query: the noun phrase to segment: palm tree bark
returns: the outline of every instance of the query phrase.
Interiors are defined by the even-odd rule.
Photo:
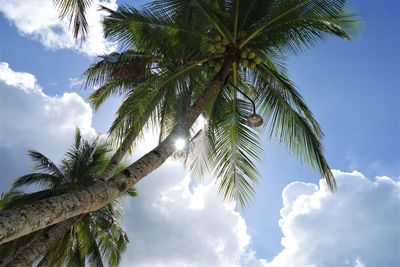
[[[211,100],[215,98],[220,91],[226,84],[226,80],[230,72],[234,56],[229,54],[225,58],[221,69],[212,80],[207,88],[191,107],[185,116],[183,123],[173,129],[169,136],[155,148],[125,169],[122,173],[118,174],[106,181],[99,180],[94,184],[84,189],[42,200],[36,202],[16,209],[4,211],[0,213],[0,244],[13,240],[19,237],[60,222],[84,213],[94,211],[104,206],[122,194],[154,170],[161,166],[174,151],[174,139],[183,132],[187,132],[200,114]]]
[[[53,247],[67,232],[75,223],[79,220],[80,216],[77,216],[64,221],[57,224],[44,231],[40,236],[27,246],[22,248],[10,259],[1,264],[0,267],[22,267],[31,266],[38,257],[42,255]]]

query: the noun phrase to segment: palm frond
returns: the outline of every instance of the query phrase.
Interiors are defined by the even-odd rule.
[[[71,246],[71,234],[72,236],[71,229],[64,234],[64,235],[62,239],[58,242],[56,246],[46,252],[45,254],[40,260],[37,265],[37,267],[45,267],[50,266],[59,267],[63,266],[63,265],[67,258],[73,248],[73,246]],[[76,265],[74,266],[79,266],[80,267],[80,265]]]
[[[111,14],[104,19],[105,36],[111,37],[117,40],[122,44],[129,45],[134,45],[138,47],[145,47],[148,49],[152,49],[157,50],[157,46],[154,46],[154,41],[158,40],[165,43],[166,39],[162,39],[166,34],[177,33],[184,33],[186,36],[196,38],[209,38],[198,31],[194,30],[186,25],[175,20],[166,13],[156,13],[149,9],[143,8],[140,10],[133,7],[121,6],[115,11],[105,9]]]
[[[259,102],[261,107],[261,111],[265,119],[269,123],[270,133],[270,137],[274,136],[278,138],[280,142],[286,146],[290,153],[304,161],[319,171],[324,177],[331,190],[335,189],[335,180],[323,153],[323,147],[321,141],[323,134],[312,115],[306,108],[300,109],[301,105],[290,105],[293,103],[286,92],[280,87],[273,83],[268,82],[271,77],[270,72],[264,72],[266,79],[264,81],[261,75],[255,80],[258,88],[262,88],[259,98]],[[268,68],[263,65],[262,70]]]
[[[77,150],[80,146],[82,137],[80,129],[77,127],[75,131],[75,136],[74,140],[75,147]]]
[[[231,201],[237,201],[244,208],[254,193],[254,184],[257,182],[258,174],[255,164],[260,158],[261,150],[257,133],[247,125],[246,117],[251,109],[248,103],[231,94],[231,89],[223,91],[214,104],[214,109],[210,119],[210,129],[208,133],[210,140],[212,152],[212,163],[219,181],[219,190],[224,199]]]
[[[291,0],[282,2],[272,1],[269,6],[268,12],[263,14],[263,20],[252,25],[253,31],[240,44],[241,48],[251,41],[255,42],[267,49],[277,49],[282,53],[290,52],[295,53],[301,52],[304,48],[308,48],[313,46],[327,35],[331,35],[346,39],[350,39],[355,26],[356,26],[354,14],[347,12],[344,6],[345,0],[318,0],[314,1],[306,0]]]
[[[88,33],[88,24],[86,16],[87,9],[93,4],[93,0],[53,0],[54,5],[58,8],[60,17],[62,19],[67,18],[73,27],[73,34],[76,39],[80,37],[84,40]]]
[[[32,160],[35,164],[34,169],[38,171],[43,171],[56,177],[60,182],[65,180],[65,178],[63,174],[56,165],[56,164],[47,157],[41,153],[37,151],[32,150],[28,150],[28,155]]]
[[[44,173],[32,173],[20,177],[16,179],[13,183],[12,188],[17,188],[30,185],[35,184],[47,189],[53,188],[59,185],[64,181],[60,181],[59,177],[52,175]]]

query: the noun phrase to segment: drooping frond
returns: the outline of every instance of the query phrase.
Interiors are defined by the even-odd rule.
[[[54,5],[58,8],[61,19],[67,18],[73,27],[73,34],[76,39],[80,37],[84,40],[88,33],[87,10],[92,4],[94,0],[53,0]]]
[[[247,125],[246,119],[251,109],[248,103],[241,99],[236,97],[236,93],[232,93],[231,87],[228,87],[216,100],[210,119],[210,125],[208,133],[211,147],[211,163],[215,171],[219,184],[219,189],[222,196],[229,201],[237,201],[244,208],[254,193],[254,186],[258,177],[258,173],[254,162],[260,160],[261,150],[257,134],[252,128]]]
[[[13,182],[13,188],[17,188],[34,184],[36,184],[44,188],[48,189],[58,185],[62,183],[63,182],[59,180],[57,176],[52,175],[44,173],[32,173],[20,177],[16,179],[17,180]]]
[[[128,50],[121,53],[114,52],[110,54],[102,56],[103,59],[93,64],[87,69],[83,75],[85,82],[84,87],[86,88],[90,86],[95,87],[99,87],[108,82],[119,82],[123,85],[126,84],[130,85],[145,80],[150,73],[150,68],[152,63],[162,60],[162,58],[149,54],[133,50]]]
[[[328,164],[323,154],[323,147],[321,141],[323,134],[318,124],[311,113],[303,103],[301,98],[296,92],[290,81],[284,76],[276,72],[271,72],[270,67],[264,65],[260,67],[259,74],[253,81],[256,83],[256,87],[260,89],[260,94],[258,101],[261,111],[268,124],[270,131],[270,136],[276,136],[280,142],[286,146],[290,153],[304,161],[319,171],[325,178],[329,187],[333,190],[335,187],[335,181]]]
[[[58,184],[65,180],[65,178],[63,174],[56,165],[56,164],[40,152],[32,150],[29,150],[27,155],[31,158],[34,163],[34,169],[38,171],[43,171],[43,172],[51,175],[54,176],[54,181]]]
[[[68,231],[67,231],[61,239],[56,245],[56,246],[46,252],[42,258],[41,258],[37,264],[37,267],[46,267],[48,266],[61,267],[66,260],[71,250],[74,246],[76,244],[71,244],[71,241],[72,229]],[[71,266],[83,266],[78,264],[82,263],[82,261],[77,261],[76,264],[77,265],[71,264]]]

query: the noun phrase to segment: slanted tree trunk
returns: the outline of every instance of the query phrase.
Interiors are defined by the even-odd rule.
[[[100,179],[105,180],[105,181],[110,179],[113,175],[114,171],[116,167],[125,155],[129,149],[132,145],[136,138],[137,137],[136,130],[131,130],[126,136],[123,141],[110,160],[107,166]]]
[[[113,177],[107,181],[98,181],[94,184],[84,189],[42,200],[36,202],[16,209],[4,211],[0,213],[0,244],[68,219],[81,214],[97,210],[115,199],[126,191],[151,172],[161,166],[165,161],[174,151],[174,139],[179,136],[182,132],[187,132],[200,114],[211,100],[215,98],[220,91],[225,85],[233,60],[233,56],[229,55],[225,59],[221,69],[212,80],[207,88],[191,107],[187,113],[183,122],[179,127],[175,127],[168,137],[155,148],[151,151],[132,164],[121,173]]]
[[[45,230],[40,236],[27,246],[23,247],[18,251],[11,258],[0,265],[0,267],[21,267],[32,266],[35,260],[56,245],[58,241],[60,241],[67,232],[79,219],[82,216],[77,216],[59,223]]]
[[[33,262],[54,246],[58,240],[60,240],[79,218],[78,216],[59,223],[50,228],[41,235],[37,240],[35,239],[30,243],[20,248],[17,252],[12,255],[10,255],[0,263],[0,267],[7,266],[31,266]],[[133,128],[126,136],[123,141],[110,160],[105,170],[99,179],[104,180],[109,180],[112,176],[119,162],[120,162],[134,142],[137,136],[138,130]],[[142,118],[139,119],[143,122],[146,122],[150,116],[152,111],[151,107],[149,105],[144,113]],[[162,92],[158,95],[161,96]]]

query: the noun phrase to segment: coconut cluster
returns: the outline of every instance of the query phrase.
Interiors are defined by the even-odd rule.
[[[241,52],[241,57],[240,61],[241,65],[250,69],[254,69],[257,65],[261,64],[262,59],[258,56],[256,54],[252,49],[248,48],[245,49],[245,50]]]
[[[226,48],[229,43],[229,41],[221,36],[219,35],[218,35],[213,39],[215,40],[211,41],[208,47],[208,52],[218,54],[223,54],[226,50]]]
[[[212,54],[221,54],[225,53],[226,50],[229,43],[229,41],[221,36],[219,35],[217,35],[209,44],[208,48],[208,52]],[[222,63],[221,60],[210,59],[207,63],[208,66],[212,67],[216,70],[218,71],[221,67]]]
[[[257,65],[261,64],[261,57],[257,56],[254,50],[247,48],[241,52],[240,57],[240,63],[243,67],[248,68],[254,70]],[[229,44],[229,41],[218,34],[213,40],[209,42],[208,49],[207,51],[212,54],[219,55],[224,54]],[[222,59],[211,59],[204,63],[204,64],[210,67],[213,67],[217,72],[221,68],[222,64]]]

